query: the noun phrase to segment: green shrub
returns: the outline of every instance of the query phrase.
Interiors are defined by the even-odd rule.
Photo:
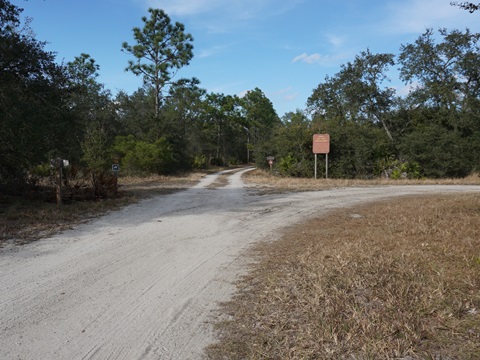
[[[165,138],[160,138],[152,143],[137,140],[131,135],[127,137],[117,137],[113,149],[117,156],[121,158],[122,167],[126,172],[135,173],[153,173],[162,174],[170,172],[174,161],[173,152],[169,143]]]
[[[192,167],[196,170],[200,170],[207,169],[208,167],[208,160],[206,156],[202,154],[200,155],[199,156],[198,154],[194,156]]]

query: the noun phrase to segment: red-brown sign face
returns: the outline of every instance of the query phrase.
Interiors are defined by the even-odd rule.
[[[330,138],[329,134],[314,134],[313,137],[313,153],[318,154],[328,154],[330,149]]]

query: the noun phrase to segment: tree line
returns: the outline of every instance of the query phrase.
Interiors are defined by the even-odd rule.
[[[32,181],[32,175],[49,172],[51,159],[62,158],[96,178],[101,174],[110,174],[112,163],[119,163],[124,174],[165,174],[217,165],[230,165],[255,162],[259,167],[267,167],[266,156],[275,156],[274,171],[286,176],[313,176],[312,134],[329,132],[331,140],[329,173],[332,177],[367,178],[378,176],[403,177],[457,177],[478,171],[480,154],[480,67],[479,34],[457,30],[428,30],[412,44],[401,45],[399,54],[373,54],[368,49],[341,67],[339,72],[324,79],[312,92],[304,108],[278,117],[271,102],[258,87],[242,96],[206,92],[197,79],[176,78],[177,72],[193,58],[193,38],[180,23],[173,23],[164,11],[152,8],[142,20],[143,27],[133,29],[133,43],[124,42],[120,48],[132,57],[125,69],[143,78],[143,85],[130,95],[123,91],[113,94],[98,81],[100,67],[90,55],[83,53],[66,63],[56,63],[54,53],[45,50],[45,43],[36,39],[28,24],[20,20],[22,9],[5,0],[0,0],[0,187],[4,193]],[[400,97],[393,88],[388,86],[387,75],[394,66],[399,66],[399,76],[412,90]]]

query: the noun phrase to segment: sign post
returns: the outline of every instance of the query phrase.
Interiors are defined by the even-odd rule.
[[[313,152],[315,155],[315,179],[317,179],[317,154],[325,154],[326,156],[326,179],[328,179],[328,154],[330,150],[330,138],[329,134],[314,134],[313,137]]]
[[[114,175],[114,190],[115,198],[118,194],[118,174],[120,170],[120,165],[115,163],[113,164],[112,165],[112,171]]]
[[[57,173],[56,178],[56,193],[57,207],[60,207],[62,204],[62,169],[65,167],[69,166],[69,161],[58,157],[58,158],[50,160],[50,164],[52,168],[56,169]]]
[[[276,158],[272,156],[268,156],[267,159],[270,169],[270,171],[272,170],[273,166],[273,162],[275,159]]]

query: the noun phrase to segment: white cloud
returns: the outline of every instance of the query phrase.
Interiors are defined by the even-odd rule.
[[[316,53],[309,55],[306,53],[302,53],[302,54],[295,57],[292,61],[292,63],[299,62],[297,61],[302,61],[309,64],[319,63],[322,59],[322,57],[320,54]]]
[[[167,14],[177,16],[194,15],[212,11],[218,8],[225,2],[221,0],[155,0],[145,0],[148,7],[163,9]]]
[[[344,62],[352,60],[355,54],[350,50],[342,51],[338,50],[340,51],[327,55],[323,55],[316,53],[309,55],[307,53],[303,53],[293,58],[291,62],[293,63],[301,61],[310,65],[317,64],[328,67],[336,66],[340,63],[344,63]]]
[[[243,91],[236,95],[240,98],[241,98],[245,97],[250,90],[245,90]]]
[[[344,36],[342,36],[331,34],[327,34],[326,37],[328,41],[334,48],[338,48],[342,47],[345,43],[346,40]]]
[[[278,15],[286,12],[306,0],[285,0],[280,3],[276,0],[231,0],[227,1],[223,0],[144,0],[147,6],[150,7],[163,9],[168,15],[183,16],[195,15],[215,12],[219,12],[224,16],[238,20],[247,20],[261,17]]]
[[[233,46],[233,44],[229,44],[227,45],[219,45],[213,46],[209,48],[202,49],[195,55],[199,58],[205,58],[210,57],[221,52],[225,49],[229,48],[229,47]]]
[[[293,92],[293,87],[288,87],[279,90],[271,94],[271,96],[280,101],[285,102],[289,102],[295,100],[298,96],[300,94]]]
[[[383,27],[386,31],[397,33],[422,33],[428,28],[452,27],[461,28],[469,27],[470,24],[474,24],[479,19],[468,15],[469,13],[451,5],[449,0],[435,2],[422,0],[407,0],[400,2],[392,1],[387,7],[388,14]]]

